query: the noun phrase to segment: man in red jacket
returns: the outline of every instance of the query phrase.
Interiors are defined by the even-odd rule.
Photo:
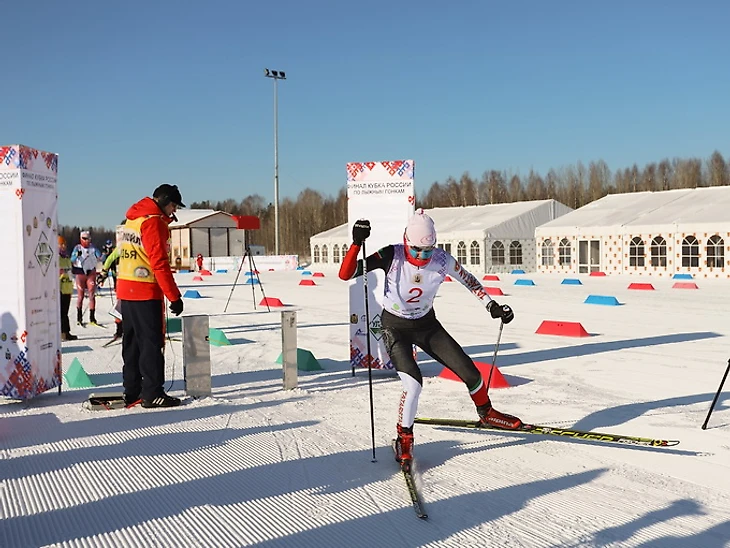
[[[174,213],[180,207],[185,207],[180,193],[176,185],[163,184],[154,191],[152,198],[146,197],[131,206],[127,212],[123,232],[118,270],[117,292],[123,318],[123,341],[122,345],[124,397],[127,407],[141,402],[142,407],[148,408],[177,406],[181,403],[180,399],[167,395],[164,390],[165,376],[164,349],[164,297],[170,301],[170,310],[177,316],[183,312],[183,303],[180,292],[174,280],[169,262],[170,234],[169,223],[176,219]]]

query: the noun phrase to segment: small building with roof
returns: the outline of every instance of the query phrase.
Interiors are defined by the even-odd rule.
[[[516,269],[534,272],[537,261],[535,238],[535,227],[558,218],[574,210],[555,200],[550,199],[475,206],[436,208],[424,210],[434,221],[437,233],[437,245],[453,255],[461,264],[474,273],[506,273]],[[310,237],[310,249],[313,266],[333,266],[338,268],[351,242],[351,235],[347,224],[343,224]],[[401,243],[403,234],[393,234],[393,243]]]
[[[618,194],[608,195],[536,228],[536,238],[538,249],[537,268],[539,272],[569,273],[574,274],[601,272],[607,275],[622,274],[671,277],[678,274],[707,278],[730,278],[730,266],[725,249],[730,243],[730,223],[727,218],[730,207],[730,187],[709,187],[703,188]]]
[[[177,220],[169,225],[171,233],[171,263],[179,268],[194,268],[194,258],[199,254],[205,257],[219,257],[240,256],[244,255],[244,230],[238,228],[238,223],[236,217],[228,213],[209,209],[181,209],[176,212]]]

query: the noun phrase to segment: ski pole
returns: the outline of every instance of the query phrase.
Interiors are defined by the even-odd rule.
[[[365,240],[362,244],[363,281],[365,304],[365,315],[367,336],[366,337],[366,356],[368,368],[369,391],[370,407],[371,430],[372,446],[372,462],[376,462],[375,445],[374,403],[373,396],[372,369],[372,359],[370,338],[369,313],[368,279],[367,258]]]
[[[490,386],[492,374],[493,370],[496,365],[496,360],[499,347],[503,330],[504,322],[500,319],[500,325],[497,340],[495,346],[494,352],[487,383],[486,388],[488,394]]]
[[[724,374],[721,382],[716,394],[715,395],[706,418],[702,426],[702,430],[706,430],[708,422],[718,399],[720,394],[721,393],[725,382],[729,372],[730,372],[730,360],[728,360],[728,366]]]

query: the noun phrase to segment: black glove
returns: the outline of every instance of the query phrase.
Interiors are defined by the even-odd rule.
[[[108,272],[104,270],[102,270],[97,276],[95,281],[97,286],[102,286],[106,280],[108,276]]]
[[[514,318],[514,313],[509,305],[500,305],[496,301],[492,300],[487,304],[487,309],[490,313],[491,317],[495,319],[501,319],[503,323],[507,324],[511,322]]]
[[[183,311],[183,307],[184,307],[182,299],[177,299],[177,300],[171,303],[170,304],[170,309],[171,311],[175,316],[179,316]]]
[[[355,222],[352,233],[353,237],[353,243],[358,246],[361,246],[366,239],[370,236],[371,230],[370,221],[368,220],[360,219]]]

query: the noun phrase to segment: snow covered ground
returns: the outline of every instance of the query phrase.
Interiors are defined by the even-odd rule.
[[[64,368],[77,357],[99,388],[47,393],[27,403],[7,402],[0,406],[0,545],[7,547],[53,546],[96,547],[360,546],[641,547],[730,547],[730,380],[724,388],[706,431],[700,430],[730,357],[730,283],[700,279],[698,290],[674,289],[672,279],[580,276],[583,285],[562,285],[562,276],[526,275],[536,286],[514,286],[515,276],[502,274],[500,282],[484,282],[502,289],[517,318],[504,329],[497,364],[512,387],[490,391],[495,407],[536,423],[682,441],[676,448],[648,448],[507,433],[416,425],[416,476],[430,519],[416,519],[391,448],[401,384],[393,372],[373,371],[376,461],[372,462],[368,371],[351,376],[348,346],[348,286],[328,270],[315,286],[300,286],[301,272],[261,272],[263,290],[297,311],[298,347],[312,351],[324,370],[299,373],[299,389],[282,390],[280,311],[259,306],[261,287],[237,284],[226,315],[222,313],[236,273],[217,274],[195,283],[191,274],[176,275],[182,290],[195,287],[204,298],[185,300],[185,314],[210,314],[211,327],[222,328],[233,345],[211,348],[214,396],[177,409],[89,411],[80,406],[90,391],[121,389],[121,347],[101,348],[114,329],[74,328],[80,340],[64,344]],[[438,317],[475,360],[490,362],[499,326],[459,283],[444,283],[435,304]],[[477,418],[464,385],[437,377],[442,367],[421,354],[425,383],[418,415],[430,417]],[[535,334],[542,320],[579,321],[592,336],[573,338]],[[183,395],[182,343],[170,342],[166,351],[171,394]],[[621,306],[583,304],[588,295],[616,296]],[[629,282],[653,282],[656,291],[627,290]],[[98,302],[104,318],[112,303],[105,289]]]

